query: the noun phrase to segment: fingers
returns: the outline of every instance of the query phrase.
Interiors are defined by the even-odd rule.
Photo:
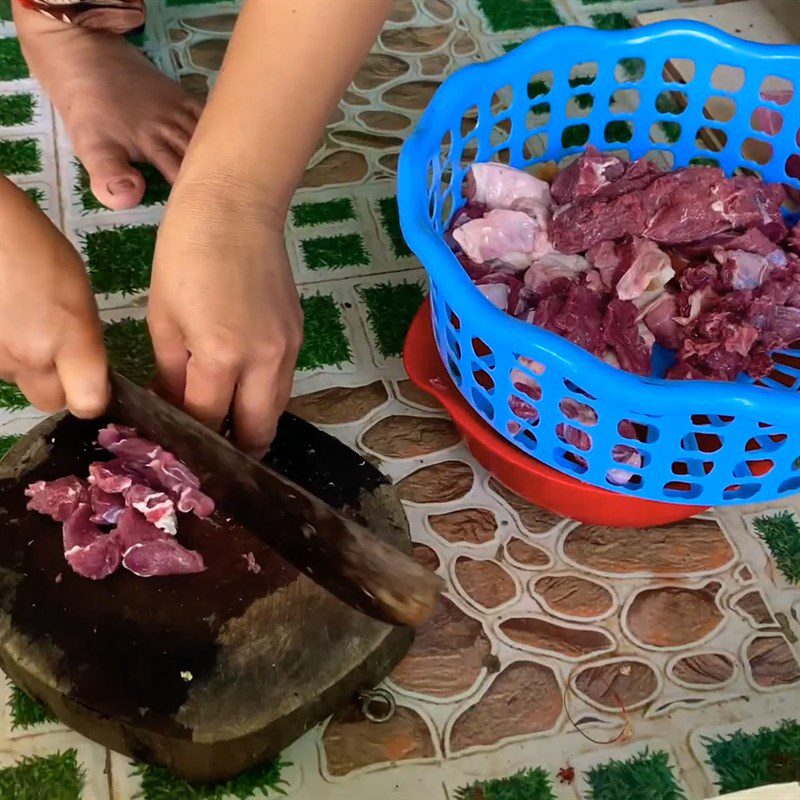
[[[65,394],[58,375],[54,367],[49,369],[34,371],[30,370],[16,374],[15,379],[18,388],[35,407],[44,413],[51,414],[61,410],[66,404]]]
[[[186,374],[186,386],[184,398],[184,409],[193,417],[214,430],[219,430],[229,410],[240,368],[231,360],[226,362],[218,356],[193,355],[188,360]]]
[[[110,399],[110,390],[107,361],[101,334],[98,327],[91,326],[77,333],[60,348],[55,357],[55,370],[62,387],[67,407],[73,415],[82,418],[95,418],[104,412]]]
[[[155,391],[165,399],[177,406],[183,406],[186,384],[186,374],[189,355],[179,328],[164,322],[155,322],[150,318],[148,324],[154,350],[156,366]]]
[[[113,142],[105,142],[84,148],[77,154],[89,175],[92,193],[104,205],[113,210],[121,210],[133,208],[141,201],[145,188],[145,182],[141,174],[131,166],[129,156],[126,150]]]

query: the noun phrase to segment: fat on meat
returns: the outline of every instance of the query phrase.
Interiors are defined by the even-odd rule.
[[[25,490],[25,495],[30,498],[27,504],[27,509],[49,516],[56,521],[63,522],[67,520],[80,505],[88,500],[88,487],[85,482],[74,476],[68,476],[47,482],[37,481],[30,484]]]

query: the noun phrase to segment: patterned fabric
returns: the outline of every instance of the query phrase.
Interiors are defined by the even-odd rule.
[[[119,34],[129,33],[141,27],[145,20],[145,0],[18,0],[23,7],[38,11],[56,20],[89,28]]]

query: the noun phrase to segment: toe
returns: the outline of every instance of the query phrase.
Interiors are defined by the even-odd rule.
[[[154,138],[142,144],[142,151],[147,161],[154,165],[169,183],[174,183],[178,175],[182,159],[182,153],[178,153],[165,139]]]
[[[113,210],[123,210],[135,207],[141,201],[145,188],[145,183],[141,174],[131,166],[129,155],[125,149],[112,143],[90,147],[77,154],[90,176],[92,193],[104,205]]]

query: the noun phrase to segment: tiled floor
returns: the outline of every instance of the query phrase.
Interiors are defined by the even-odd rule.
[[[491,480],[465,449],[448,419],[406,380],[399,358],[405,331],[423,296],[424,274],[399,235],[394,181],[400,145],[442,77],[462,64],[500,54],[544,26],[575,22],[605,28],[625,27],[637,12],[678,4],[673,0],[398,0],[391,19],[320,141],[288,221],[289,250],[306,312],[306,340],[298,366],[294,410],[377,460],[397,484],[409,518],[417,557],[447,580],[447,598],[386,684],[399,706],[391,721],[375,725],[348,708],[305,736],[282,756],[287,766],[267,765],[222,788],[191,788],[160,770],[138,767],[66,730],[16,690],[0,681],[0,800],[53,797],[85,800],[250,797],[280,784],[290,798],[469,799],[689,800],[798,776],[800,757],[800,667],[797,644],[800,609],[800,516],[796,508],[733,509],[648,534],[577,525],[527,504]],[[50,106],[27,76],[8,22],[0,27],[0,167],[31,192],[84,253],[107,327],[107,342],[117,365],[143,381],[149,373],[149,350],[143,321],[154,236],[168,189],[154,178],[142,207],[117,215],[96,206]],[[150,14],[142,45],[154,62],[199,95],[212,86],[235,18],[236,4],[148,0]],[[0,385],[1,446],[6,446],[39,418],[12,386]]]

